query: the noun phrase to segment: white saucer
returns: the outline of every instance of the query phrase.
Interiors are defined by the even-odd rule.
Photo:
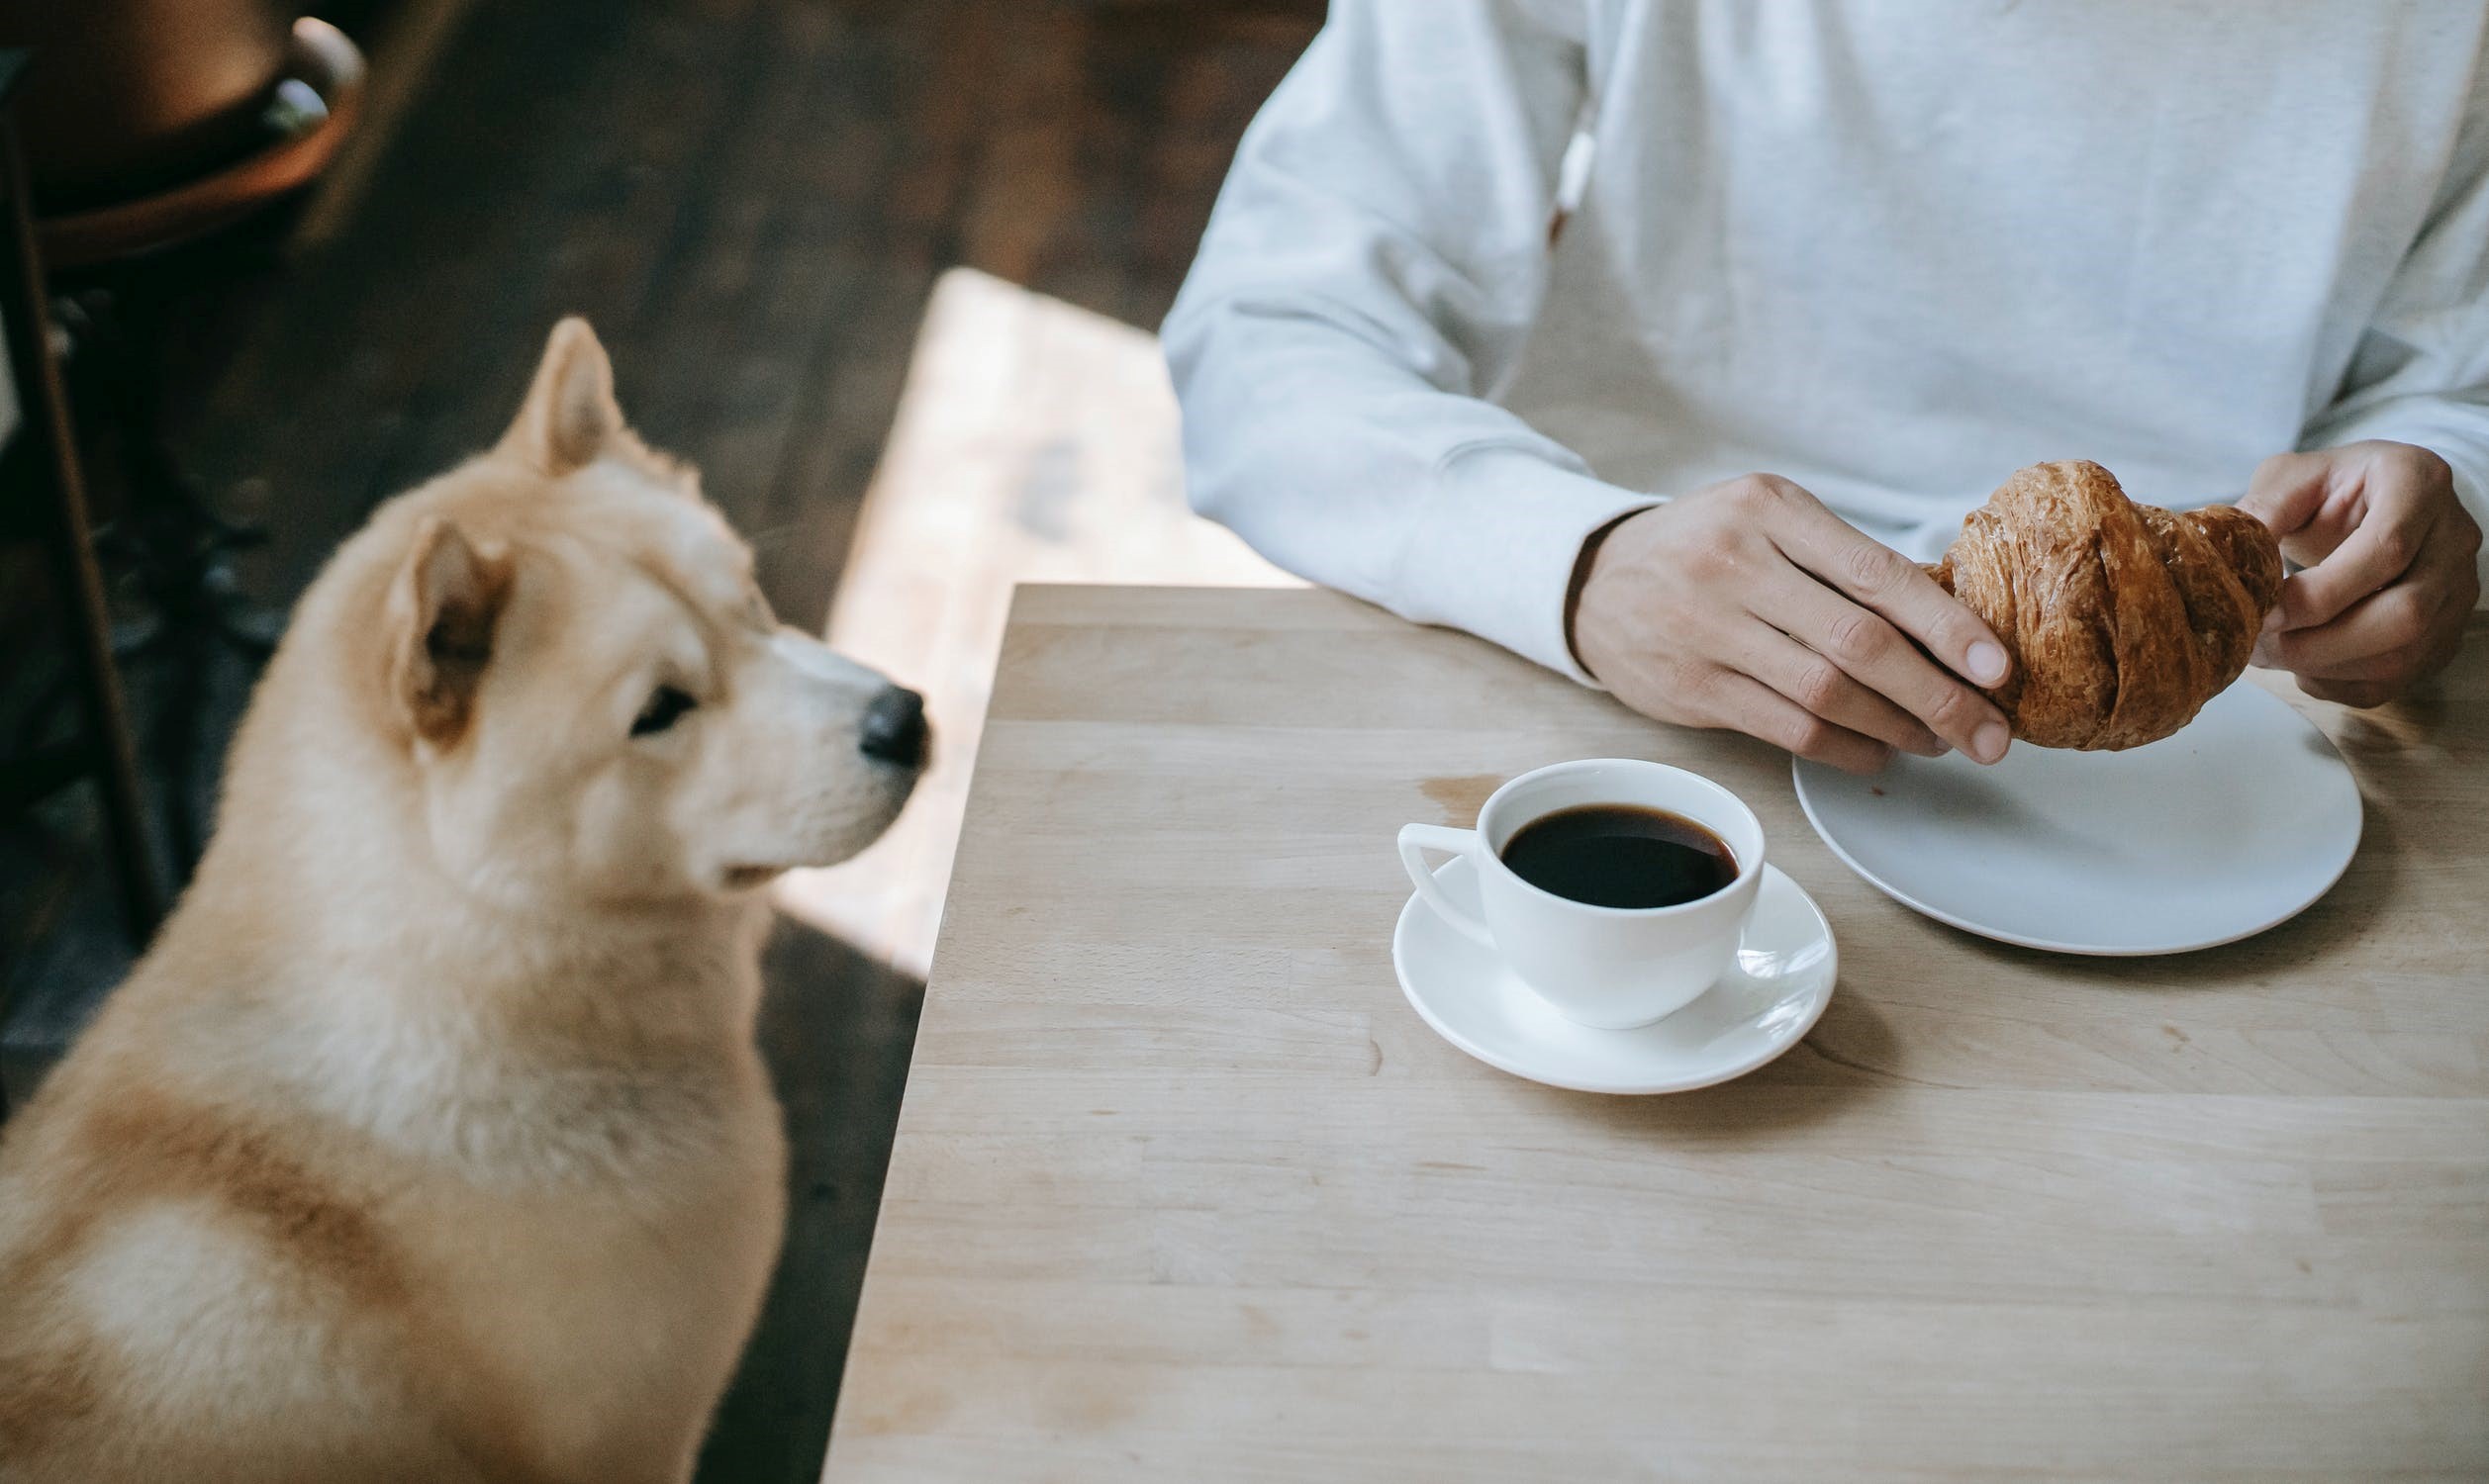
[[[1399,918],[1393,941],[1393,962],[1408,1002],[1429,1025],[1457,1048],[1501,1070],[1550,1085],[1588,1092],[1645,1094],[1689,1090],[1732,1079],[1770,1063],[1803,1038],[1828,1005],[1837,975],[1837,952],[1828,923],[1807,892],[1783,873],[1768,864],[1753,915],[1729,974],[1693,1002],[1654,1025],[1623,1031],[1593,1029],[1567,1020],[1523,984],[1494,954],[1449,926],[1413,894]],[[1465,906],[1477,902],[1476,872],[1465,858],[1454,858],[1435,872],[1446,892]]]
[[[1956,754],[1933,760],[1903,755],[1876,777],[1859,778],[1801,760],[1793,769],[1798,799],[1824,843],[1861,877],[1902,903],[1941,921],[2003,942],[2065,953],[2122,956],[2175,953],[2233,942],[2279,924],[2314,902],[2340,879],[2359,844],[2363,809],[2355,779],[2326,736],[2284,700],[2250,682],[2218,695],[2190,725],[2167,739],[2126,752],[2087,753],[2014,745],[2001,763],[1985,770]]]

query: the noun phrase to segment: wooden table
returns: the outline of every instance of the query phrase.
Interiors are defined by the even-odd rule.
[[[1326,593],[1024,588],[1005,641],[829,1455],[830,1481],[1872,1479],[2057,1476],[2326,1481],[2489,1476],[2489,632],[2479,632],[2436,701],[2367,716],[2308,705],[2349,758],[2369,803],[2364,846],[2344,881],[2304,916],[2243,945],[2162,961],[2081,961],[1996,946],[1914,916],[1848,875],[1802,823],[1782,756],[1739,739],[1666,729],[1465,636],[1419,629]],[[1741,790],[1765,820],[1772,858],[1818,896],[1842,940],[1841,988],[1805,1044],[1742,1082],[1643,1100],[1563,1093],[1491,1071],[1437,1039],[1401,1001],[1388,941],[1407,889],[1390,843],[1403,820],[1466,822],[1497,780],[1541,763],[1608,753],[1693,766]]]

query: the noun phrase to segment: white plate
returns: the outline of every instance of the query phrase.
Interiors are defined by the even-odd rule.
[[[2355,780],[2327,737],[2282,699],[2251,684],[2237,684],[2213,699],[2190,725],[2162,741],[2125,752],[2089,753],[2015,745],[2001,763],[1984,770],[1956,753],[1932,760],[1902,755],[1878,777],[1860,778],[1800,760],[1793,772],[1799,803],[1826,845],[1861,877],[1904,904],[1941,921],[1999,941],[2066,953],[2119,956],[2176,953],[2236,941],[2278,924],[2309,906],[2339,880],[2359,844],[2363,811]]]
[[[1729,1080],[1769,1063],[1802,1039],[1824,1012],[1837,978],[1837,953],[1828,923],[1808,894],[1780,870],[1770,866],[1730,974],[1696,1000],[1653,1025],[1623,1031],[1589,1028],[1566,1019],[1527,988],[1493,953],[1446,924],[1414,894],[1402,910],[1393,939],[1393,960],[1404,994],[1417,1013],[1451,1044],[1491,1067],[1532,1080],[1580,1091],[1638,1094],[1683,1091]],[[1453,858],[1435,876],[1455,901],[1474,906],[1478,895],[1474,869],[1465,858]]]

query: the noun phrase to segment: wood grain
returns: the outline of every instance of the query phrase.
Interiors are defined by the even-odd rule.
[[[1801,821],[1782,756],[1741,739],[1665,728],[1464,636],[1417,628],[1325,593],[1023,588],[1006,634],[829,1455],[828,1480],[1475,1480],[2097,1477],[2233,1479],[2481,1478],[2489,1453],[2489,630],[2423,701],[2366,715],[2300,700],[2345,751],[2368,802],[2367,836],[2345,881],[2299,919],[2241,945],[2165,960],[2080,961],[1996,946],[1915,916],[1847,874]],[[1408,891],[1388,842],[1406,819],[1466,822],[1492,782],[1546,762],[1603,753],[1667,759],[1721,779],[1757,807],[1776,861],[1818,896],[1843,943],[1841,989],[1804,1045],[1744,1081],[1675,1098],[1605,1098],[1555,1091],[1484,1068],[1434,1037],[1403,1004],[1388,957],[1391,923]]]

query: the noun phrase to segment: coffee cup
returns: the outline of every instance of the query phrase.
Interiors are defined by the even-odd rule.
[[[1765,839],[1759,819],[1734,793],[1699,775],[1658,763],[1625,759],[1595,759],[1552,765],[1511,779],[1485,799],[1474,830],[1411,823],[1399,831],[1398,850],[1417,892],[1444,922],[1496,953],[1531,990],[1569,1020],[1602,1029],[1626,1029],[1657,1022],[1700,996],[1728,970],[1758,895],[1765,863]],[[1526,881],[1505,859],[1506,848],[1528,827],[1557,814],[1599,807],[1655,811],[1697,825],[1727,851],[1726,883],[1696,898],[1667,905],[1619,906],[1575,899]],[[1436,879],[1427,853],[1467,857],[1478,881],[1479,910],[1454,901]]]

